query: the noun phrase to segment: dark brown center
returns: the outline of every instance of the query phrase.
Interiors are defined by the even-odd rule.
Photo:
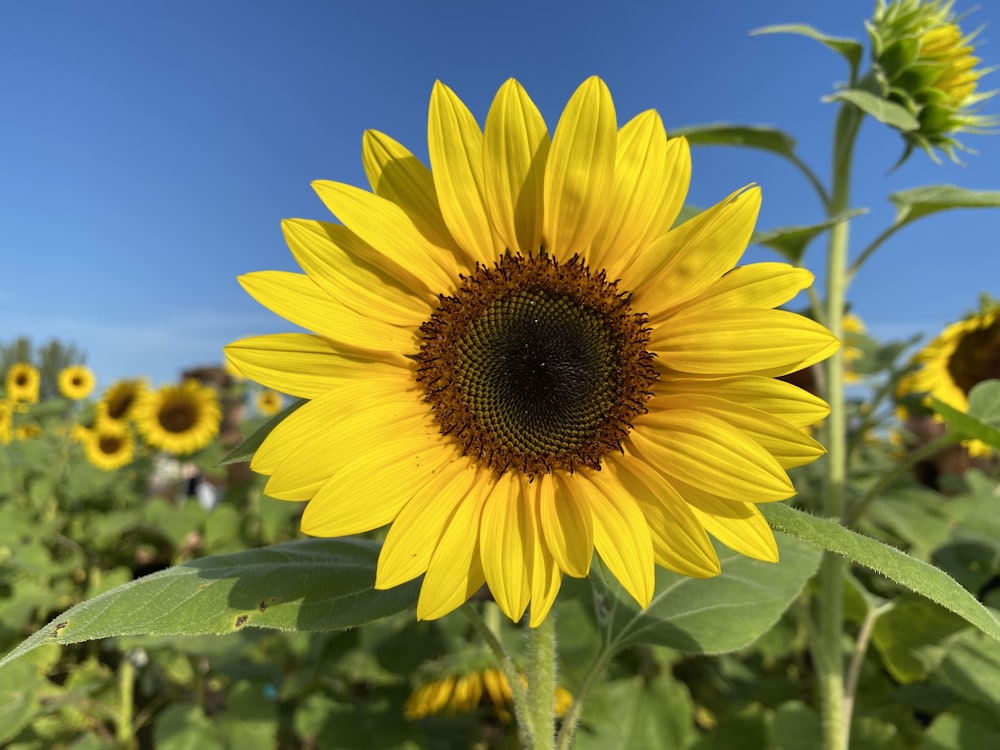
[[[166,432],[181,433],[188,431],[197,423],[199,412],[196,404],[187,399],[178,398],[165,401],[158,411],[158,420],[160,425]]]
[[[988,326],[963,334],[958,342],[954,351],[948,360],[947,369],[956,386],[966,394],[977,384],[987,379],[1000,378],[1000,319],[996,319]]]
[[[656,375],[647,346],[649,335],[645,315],[631,311],[628,293],[619,293],[616,282],[608,282],[603,271],[594,275],[577,256],[562,265],[544,253],[527,257],[507,253],[491,269],[481,266],[462,280],[454,296],[440,296],[437,311],[420,327],[424,338],[418,356],[418,379],[443,433],[460,441],[463,451],[500,473],[513,468],[534,476],[560,469],[572,471],[581,465],[599,469],[604,455],[619,450],[635,416],[642,413]]]

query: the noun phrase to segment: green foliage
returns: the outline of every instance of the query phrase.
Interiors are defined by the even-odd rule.
[[[58,383],[59,373],[68,366],[86,364],[86,355],[73,344],[65,344],[54,338],[36,349],[29,338],[20,337],[9,344],[0,344],[0,384],[5,382],[7,372],[12,365],[21,362],[30,363],[38,369],[40,377],[39,390],[39,400],[45,400],[59,396]]]

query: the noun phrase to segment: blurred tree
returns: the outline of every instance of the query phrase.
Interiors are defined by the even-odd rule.
[[[20,336],[10,344],[0,343],[0,382],[5,381],[7,372],[12,365],[19,362],[30,362],[40,371],[40,380],[39,399],[44,400],[58,395],[58,377],[61,370],[70,365],[86,364],[86,354],[82,352],[73,344],[65,344],[54,338],[36,350],[29,338]]]

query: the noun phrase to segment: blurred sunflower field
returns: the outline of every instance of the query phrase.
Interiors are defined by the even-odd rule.
[[[991,750],[1000,744],[1000,306],[990,277],[961,318],[925,337],[886,341],[871,335],[849,301],[849,286],[898,231],[947,211],[1000,208],[1000,191],[929,184],[890,193],[896,216],[866,246],[850,248],[854,185],[917,158],[943,164],[974,156],[966,140],[997,130],[978,34],[948,0],[877,0],[860,40],[830,36],[808,25],[769,26],[754,33],[805,38],[843,67],[846,80],[824,96],[833,125],[829,171],[806,164],[791,137],[776,127],[725,123],[667,130],[653,108],[622,122],[608,83],[594,74],[581,81],[559,115],[543,114],[519,79],[507,78],[479,119],[448,84],[433,82],[427,114],[428,166],[385,132],[364,131],[361,158],[370,189],[326,179],[312,183],[329,216],[280,222],[297,271],[236,269],[242,289],[295,331],[246,336],[162,384],[142,374],[99,383],[84,352],[60,341],[0,340],[0,747],[16,750],[438,750],[605,750]],[[688,204],[695,148],[749,148],[783,161],[814,194],[826,217],[817,223],[759,226],[762,190],[756,183],[719,195],[708,209]],[[856,137],[867,120],[900,149],[875,170],[855,156]],[[750,246],[773,255],[767,262],[743,261]]]

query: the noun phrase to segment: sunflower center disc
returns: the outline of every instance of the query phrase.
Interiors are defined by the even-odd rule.
[[[192,405],[185,403],[167,403],[159,410],[158,420],[162,428],[168,432],[179,433],[186,432],[197,422],[197,416]]]
[[[631,312],[627,294],[620,294],[602,273],[594,275],[576,258],[563,265],[543,254],[528,258],[507,254],[491,269],[480,266],[472,276],[463,278],[455,296],[442,296],[433,317],[420,328],[424,335],[417,380],[422,384],[443,434],[457,437],[465,452],[501,473],[512,467],[533,475],[584,465],[599,469],[601,458],[610,451],[619,450],[656,377],[646,345],[649,333],[643,315]]]
[[[990,379],[1000,378],[1000,320],[996,320],[989,326],[963,334],[948,362],[947,368],[955,384],[967,395],[977,383]]]

